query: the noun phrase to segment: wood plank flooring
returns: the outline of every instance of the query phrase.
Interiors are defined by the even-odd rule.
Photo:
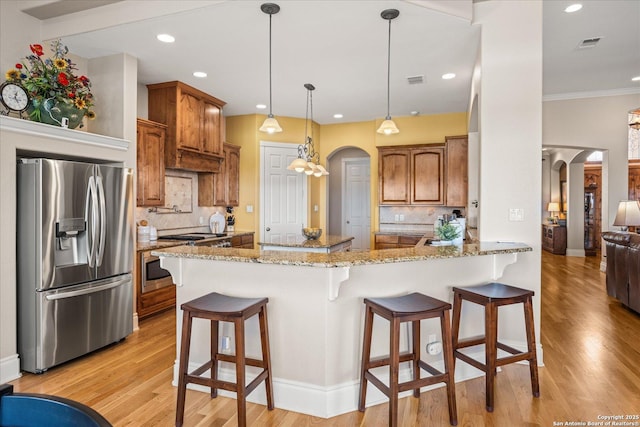
[[[524,365],[508,365],[497,375],[494,413],[485,412],[484,379],[480,378],[456,384],[459,426],[553,426],[555,422],[598,422],[598,416],[640,414],[640,315],[630,311],[606,295],[604,274],[598,271],[599,257],[577,258],[542,253],[542,307],[541,332],[545,366],[540,368],[541,397],[537,399],[531,397],[528,366]],[[175,313],[165,312],[140,322],[140,329],[123,342],[48,371],[41,375],[26,374],[13,382],[16,391],[53,394],[80,401],[99,411],[115,426],[170,426],[174,424],[176,390],[171,384],[175,350]],[[357,411],[329,419],[323,419],[282,410],[267,411],[264,406],[248,403],[248,418],[251,426],[316,427],[388,426],[388,405],[383,404],[368,408],[364,414]],[[207,393],[187,391],[185,427],[204,426],[229,427],[237,425],[235,400],[222,397],[210,400]],[[419,400],[411,397],[401,399],[399,407],[400,426],[448,426],[448,420],[445,390],[441,388],[421,394]]]

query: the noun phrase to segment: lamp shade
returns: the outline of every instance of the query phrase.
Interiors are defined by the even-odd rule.
[[[640,226],[640,203],[637,201],[624,200],[626,201],[620,201],[615,219],[613,225],[616,226]]]
[[[265,120],[263,124],[259,129],[262,132],[273,133],[282,132],[282,128],[280,126],[278,122],[273,116],[274,115],[269,115]]]
[[[386,118],[382,123],[380,127],[378,128],[377,133],[388,135],[395,134],[399,133],[399,130],[394,122],[394,121],[389,118]]]
[[[551,202],[548,204],[547,211],[552,212],[559,212],[560,210],[559,203],[555,202]]]

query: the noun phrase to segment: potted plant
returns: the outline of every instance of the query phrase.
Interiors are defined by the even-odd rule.
[[[76,76],[76,65],[67,57],[69,50],[60,40],[54,40],[51,44],[53,58],[44,58],[44,51],[42,45],[36,44],[29,45],[32,53],[21,63],[17,63],[14,68],[7,71],[5,77],[9,81],[22,85],[29,95],[30,104],[27,110],[30,120],[61,126],[66,126],[72,129],[78,126],[82,127],[82,120],[85,116],[91,119],[95,118],[95,113],[91,108],[94,102],[94,98],[91,92],[91,82],[85,75]]]
[[[444,224],[436,228],[435,231],[436,236],[441,240],[441,244],[452,244],[454,240],[460,237],[461,231],[460,227],[455,225],[450,222],[445,222]]]

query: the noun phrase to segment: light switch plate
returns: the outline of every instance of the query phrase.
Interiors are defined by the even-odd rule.
[[[509,221],[524,221],[524,209],[516,208],[510,208],[509,211]]]

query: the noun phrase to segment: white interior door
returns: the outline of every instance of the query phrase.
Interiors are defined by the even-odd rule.
[[[301,229],[307,221],[307,175],[287,170],[287,166],[298,156],[297,145],[286,143],[261,142],[261,204],[261,241],[271,243],[286,243],[296,241],[301,235]]]
[[[353,236],[352,246],[352,250],[369,250],[370,246],[370,162],[368,158],[356,158],[354,159],[343,159],[343,179],[342,204],[343,208],[342,221],[342,234],[348,236]]]

